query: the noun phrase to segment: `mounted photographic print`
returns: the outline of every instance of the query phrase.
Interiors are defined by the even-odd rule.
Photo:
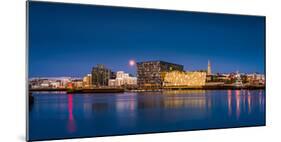
[[[198,130],[255,126],[262,126],[266,125],[265,114],[265,16],[257,16],[180,11],[106,6],[32,1],[27,1],[27,85],[27,140],[30,141],[124,135]]]

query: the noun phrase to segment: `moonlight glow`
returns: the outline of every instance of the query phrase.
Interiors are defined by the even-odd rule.
[[[137,63],[133,60],[130,60],[129,63],[130,66],[133,66]]]

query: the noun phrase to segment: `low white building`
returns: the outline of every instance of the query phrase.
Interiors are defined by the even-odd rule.
[[[124,71],[118,71],[116,74],[116,79],[110,79],[108,85],[109,86],[114,87],[118,87],[124,85],[137,85],[137,78],[135,77],[128,76],[130,75],[128,73],[124,73]]]
[[[59,88],[61,86],[61,82],[57,81],[50,81],[50,87],[55,88]]]

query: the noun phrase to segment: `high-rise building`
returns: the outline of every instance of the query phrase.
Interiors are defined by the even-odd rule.
[[[106,68],[104,65],[100,64],[99,64],[95,67],[93,67],[92,72],[92,82],[93,86],[99,87],[100,86],[107,86],[108,84],[109,79],[110,79],[112,74],[111,70]]]
[[[162,72],[173,71],[177,70],[178,71],[183,71],[183,65],[175,64],[162,61],[146,61],[144,62],[138,62],[137,65],[137,77],[138,81],[137,82],[139,87],[144,88],[158,88],[162,87],[163,81]]]
[[[209,59],[208,62],[208,66],[207,71],[207,75],[211,75],[212,74],[211,71],[211,64]]]

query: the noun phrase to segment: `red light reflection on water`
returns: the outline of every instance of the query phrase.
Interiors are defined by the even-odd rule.
[[[73,96],[74,95],[70,94],[68,96],[68,114],[69,112],[68,121],[67,128],[68,132],[69,132],[71,133],[76,131],[76,127],[73,115]]]

